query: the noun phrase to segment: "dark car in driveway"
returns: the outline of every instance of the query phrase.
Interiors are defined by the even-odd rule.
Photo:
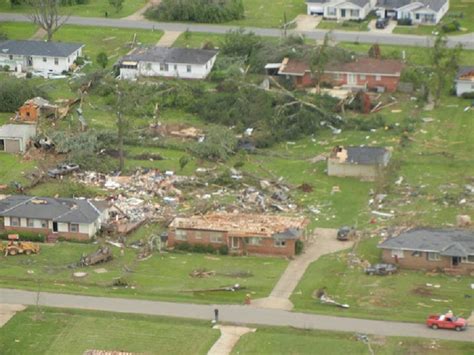
[[[397,272],[398,269],[396,265],[390,264],[376,264],[370,266],[365,269],[365,273],[369,275],[383,275],[381,276],[387,275],[391,275],[396,272]]]
[[[48,170],[48,176],[53,177],[51,178],[56,178],[60,176],[69,174],[80,169],[79,165],[75,164],[61,164],[56,167],[56,168]]]
[[[387,18],[380,18],[376,20],[375,27],[378,29],[385,29],[389,23],[389,19]]]
[[[352,239],[356,234],[356,230],[352,227],[346,226],[344,226],[340,228],[337,233],[337,240],[344,241],[346,241]]]

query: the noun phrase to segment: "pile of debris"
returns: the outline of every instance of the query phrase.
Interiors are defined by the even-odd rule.
[[[253,211],[266,212],[269,208],[276,211],[285,212],[296,209],[297,205],[292,202],[289,193],[291,188],[280,182],[271,182],[267,180],[260,180],[260,189],[250,186],[241,190],[237,199],[239,204],[243,211]]]

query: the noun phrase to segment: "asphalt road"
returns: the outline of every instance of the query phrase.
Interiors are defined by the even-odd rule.
[[[97,297],[50,293],[42,292],[39,298],[39,305],[53,307],[69,308],[143,314],[206,320],[213,319],[215,308],[219,308],[219,317],[221,321],[237,324],[245,324],[279,326],[289,326],[304,329],[311,329],[352,332],[389,336],[400,336],[465,341],[474,342],[474,327],[462,332],[443,330],[433,330],[428,328],[422,323],[418,324],[384,321],[367,320],[291,312],[281,310],[257,308],[251,306],[229,305],[203,305],[180,303],[149,301],[130,299]],[[0,289],[0,304],[13,304],[36,305],[36,292],[8,289]]]
[[[237,29],[237,26],[212,25],[202,24],[174,23],[155,22],[144,20],[133,20],[71,16],[66,23],[71,24],[93,26],[124,28],[151,29],[153,28],[167,31],[184,31],[188,30],[192,32],[225,33],[232,29]],[[338,42],[349,42],[374,43],[394,45],[423,46],[430,46],[433,40],[426,36],[390,34],[348,31],[332,31],[331,39]],[[461,43],[467,49],[474,49],[474,33],[457,36],[452,36],[448,38],[448,46],[454,46]],[[248,27],[247,29],[252,31],[261,36],[277,37],[281,36],[282,31],[278,29]],[[0,21],[31,21],[24,14],[0,13]],[[302,32],[289,31],[289,33],[300,33],[311,39],[322,40],[327,32],[327,30],[319,30],[315,30]]]

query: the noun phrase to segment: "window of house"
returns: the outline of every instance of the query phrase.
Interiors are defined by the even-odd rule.
[[[175,238],[176,240],[185,241],[187,240],[187,232],[185,230],[181,230],[177,229],[175,233]]]
[[[328,16],[336,16],[336,10],[337,12],[336,8],[330,7],[329,8],[328,6],[327,11]]]
[[[11,217],[10,220],[10,225],[13,226],[20,226],[20,222],[19,218],[15,217]]]
[[[412,256],[416,257],[420,257],[422,256],[422,252],[418,251],[414,251],[412,254]]]
[[[9,59],[12,60],[13,60],[13,55],[9,55]]]
[[[221,233],[213,232],[210,235],[210,242],[213,243],[221,243],[223,242],[223,238]]]
[[[366,75],[362,74],[360,74],[360,79],[362,80],[366,80]]]
[[[285,247],[286,245],[286,241],[284,240],[275,240],[274,245],[276,247]]]
[[[428,260],[431,261],[436,261],[440,260],[440,256],[439,253],[435,252],[428,252],[427,255]]]
[[[359,16],[359,10],[351,10],[351,17],[355,17],[358,18]]]
[[[79,224],[69,224],[69,232],[79,232]]]
[[[197,240],[201,240],[203,237],[203,232],[199,231],[196,231],[195,234],[194,238]]]
[[[474,263],[474,255],[468,255],[468,256],[463,258],[463,262],[472,263]]]
[[[248,238],[248,244],[251,245],[257,246],[262,245],[262,238],[258,237],[252,237]]]
[[[187,72],[190,73],[191,73],[191,65],[187,65],[186,68]]]
[[[47,228],[48,226],[48,224],[46,220],[41,220],[41,228]]]
[[[376,81],[381,81],[381,75],[376,75],[375,79],[376,77]]]
[[[54,64],[57,65],[59,64],[59,59],[58,58],[54,58]]]
[[[391,256],[395,258],[395,257],[399,258],[403,258],[404,256],[404,251],[402,250],[396,249],[392,249],[391,252]]]
[[[341,78],[341,74],[339,73],[335,73],[334,76],[335,81],[336,80],[340,80]]]
[[[45,57],[41,58],[43,59],[43,62],[47,62],[47,58]]]
[[[174,66],[174,70],[177,71],[178,69],[178,67],[176,63]]]
[[[28,217],[27,222],[27,227],[34,228],[34,219],[29,219]]]

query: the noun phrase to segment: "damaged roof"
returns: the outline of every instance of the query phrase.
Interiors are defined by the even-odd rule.
[[[379,248],[386,249],[391,249],[408,250],[430,252],[437,252],[444,256],[466,257],[469,255],[474,255],[474,232],[466,230],[457,230],[417,229],[413,229],[403,233],[398,236],[390,238],[378,245]]]
[[[306,72],[310,71],[310,69],[309,65],[305,62],[300,60],[288,58],[284,58],[279,69],[279,70],[278,74],[283,75],[303,76]]]
[[[308,225],[309,221],[303,217],[292,217],[276,215],[229,213],[214,213],[205,215],[197,215],[187,218],[178,217],[173,220],[169,227],[173,229],[188,229],[227,232],[230,236],[243,237],[270,237],[286,239],[294,239],[300,236],[303,229]]]
[[[90,223],[95,222],[103,210],[107,207],[99,201],[91,201],[84,199],[60,198],[56,199],[54,198],[30,196],[18,195],[14,195],[0,201],[0,216],[11,217],[39,219],[50,220],[57,222],[74,223]]]
[[[186,48],[152,47],[154,48],[140,48],[131,54],[124,56],[121,60],[121,62],[126,61],[141,61],[163,63],[194,64],[205,64],[215,56],[216,56],[218,52],[214,50],[210,50]]]
[[[67,57],[85,45],[76,43],[50,42],[19,40],[0,41],[0,53],[3,54],[13,55],[36,56],[66,57]]]
[[[370,58],[367,57],[363,58],[359,58],[353,61],[344,63],[331,63],[326,67],[325,71],[329,73],[349,73],[372,74],[378,74],[392,76],[397,76],[399,77],[404,66],[404,65],[401,61],[393,59],[382,59]]]
[[[456,75],[456,80],[465,81],[474,81],[474,66],[463,66],[465,67],[460,67]]]
[[[36,125],[28,124],[7,124],[0,127],[0,137],[5,138],[12,138],[16,139],[19,138],[24,139],[28,139],[36,135]]]

